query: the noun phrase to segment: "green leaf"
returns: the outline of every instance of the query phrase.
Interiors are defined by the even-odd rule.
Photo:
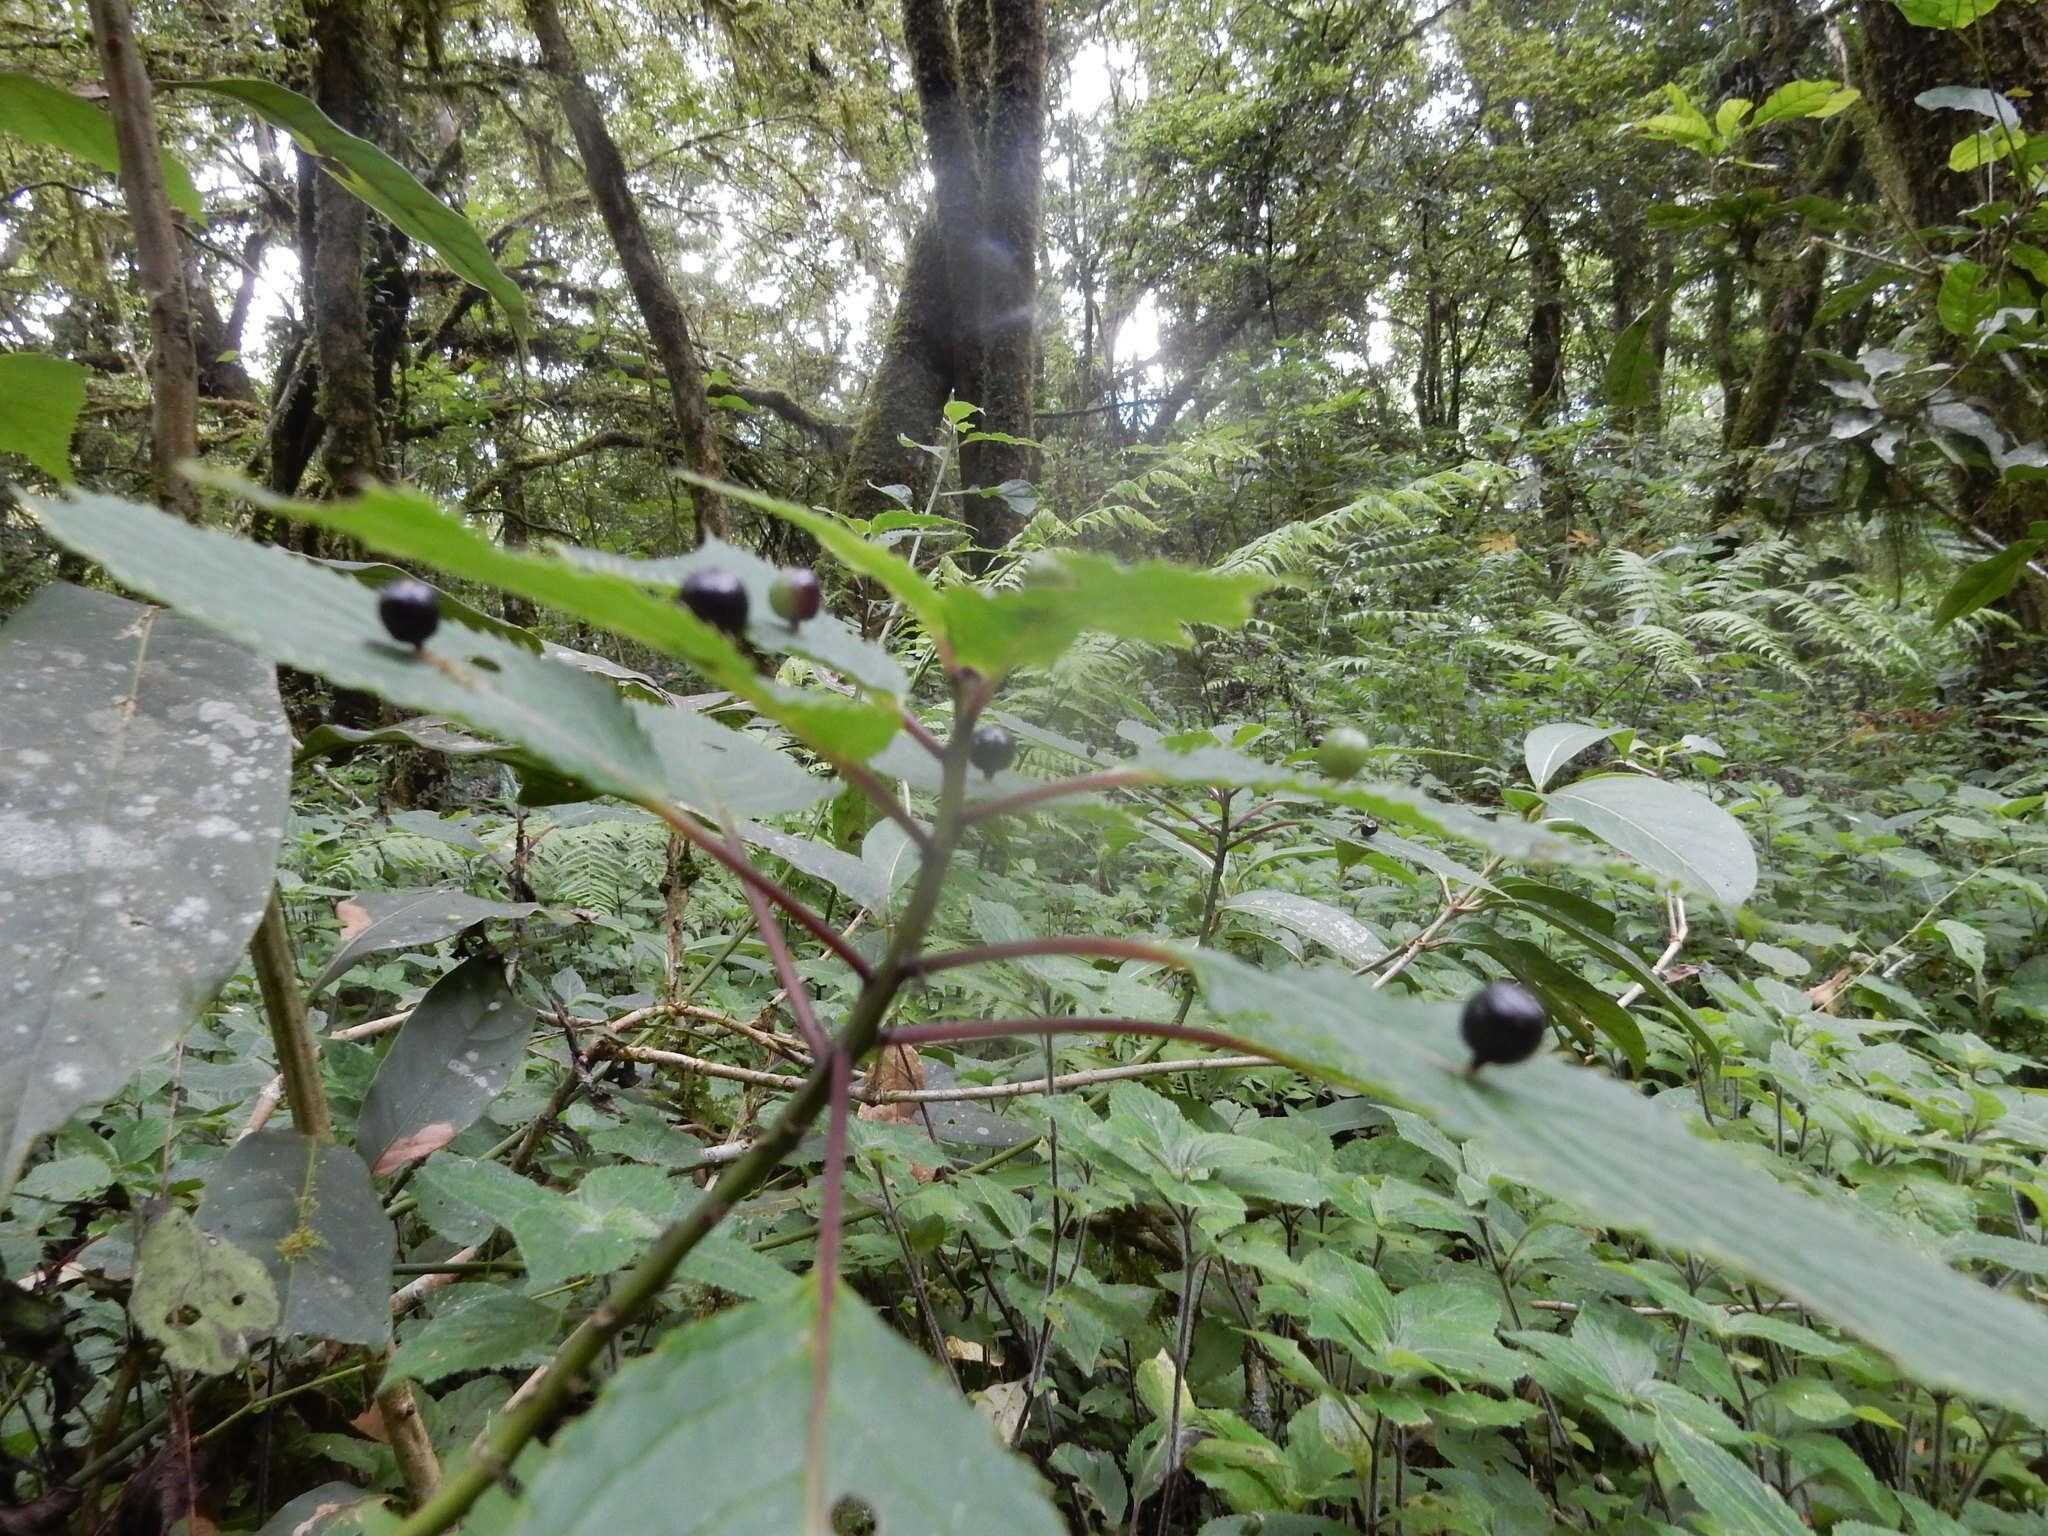
[[[898,714],[887,702],[844,698],[834,694],[783,688],[763,679],[735,643],[672,598],[615,571],[585,569],[557,555],[505,549],[416,491],[375,485],[347,502],[299,503],[272,496],[231,476],[209,474],[199,478],[289,517],[336,529],[374,549],[431,566],[547,604],[667,654],[682,657],[710,681],[741,698],[826,754],[862,760],[883,746],[898,728]]]
[[[1524,1179],[1596,1221],[1695,1252],[1772,1287],[1882,1350],[1924,1384],[2004,1404],[2033,1417],[2048,1415],[2048,1379],[2034,1363],[2048,1356],[2048,1319],[2036,1308],[1990,1290],[1881,1232],[1859,1213],[1804,1193],[1691,1129],[1686,1118],[1599,1072],[1542,1056],[1517,1066],[1465,1072],[1454,1007],[1400,1000],[1331,970],[1258,970],[1214,952],[1189,948],[1182,953],[1232,1038],[1325,1080],[1413,1107],[1456,1136],[1480,1138],[1483,1154],[1505,1173]]]
[[[2048,545],[2048,521],[2032,524],[2027,536],[2017,540],[1998,554],[1965,567],[1952,584],[1935,611],[1934,623],[1942,626],[1980,610],[2009,593],[2021,579],[2032,556]]]
[[[1989,118],[2003,128],[2018,128],[2021,120],[2018,109],[2008,97],[1996,91],[1985,88],[1950,85],[1922,91],[1914,99],[1915,104],[1924,110],[1960,110]]]
[[[1582,780],[1545,797],[1550,815],[1574,822],[1657,873],[1677,879],[1730,906],[1739,905],[1754,891],[1758,876],[1755,856],[1746,832],[1733,816],[1697,791],[1678,784],[1635,775],[1611,775]]]
[[[518,1000],[506,981],[504,961],[493,955],[477,955],[440,977],[416,1005],[381,1062],[361,1107],[356,1146],[377,1178],[444,1146],[476,1120],[518,1072],[533,1023],[533,1011]]]
[[[43,588],[0,633],[0,947],[6,961],[7,1026],[0,1029],[0,1195],[8,1189],[35,1139],[119,1090],[137,1068],[171,1044],[235,970],[268,898],[284,828],[290,737],[270,667],[190,620],[106,594],[54,583]]]
[[[536,903],[509,903],[477,897],[450,885],[422,889],[359,893],[344,902],[342,943],[307,991],[315,995],[369,954],[396,948],[419,948],[450,938],[477,924],[494,919],[509,920],[528,916],[540,910]]]
[[[1660,1412],[1658,1420],[1661,1449],[1672,1463],[1677,1483],[1698,1500],[1715,1522],[1716,1528],[1730,1536],[1809,1536],[1809,1529],[1779,1495],[1730,1453],[1678,1420]]]
[[[187,1212],[171,1207],[150,1221],[138,1245],[129,1312],[139,1330],[163,1346],[166,1361],[177,1368],[216,1376],[237,1370],[247,1356],[249,1343],[268,1336],[280,1316],[278,1297],[262,1262],[226,1239],[202,1231]]]
[[[1991,313],[1997,302],[1996,286],[1987,289],[1988,268],[1974,261],[1959,258],[1949,263],[1944,271],[1937,298],[1937,315],[1944,329],[1957,336],[1966,337],[1973,335],[1978,324]]]
[[[1623,727],[1606,728],[1581,724],[1559,723],[1539,727],[1529,733],[1524,742],[1525,763],[1533,786],[1540,791],[1545,789],[1560,769],[1593,745],[1619,734]]]
[[[1323,946],[1353,966],[1365,966],[1387,955],[1390,946],[1356,918],[1326,903],[1284,891],[1255,891],[1238,894],[1220,903],[1220,908],[1273,922]]]
[[[258,79],[219,78],[191,83],[191,88],[241,103],[289,135],[330,176],[405,233],[435,251],[452,271],[488,294],[500,305],[514,331],[523,335],[532,329],[524,293],[497,265],[483,239],[471,222],[435,197],[383,149],[337,125],[310,99],[281,85]]]
[[[82,364],[40,353],[16,352],[0,355],[0,451],[20,454],[53,479],[68,485],[73,481],[70,465],[70,440],[85,402],[88,371]]]
[[[1951,148],[1948,164],[1951,171],[1968,172],[2015,154],[2026,146],[2027,136],[2021,129],[1984,129],[1959,141]]]
[[[1083,632],[1104,633],[1179,649],[1191,644],[1185,627],[1196,623],[1238,629],[1250,618],[1254,599],[1273,582],[1257,572],[1216,573],[1151,560],[1128,566],[1090,553],[1064,551],[1037,556],[1024,586],[994,593],[967,585],[943,593],[944,629],[956,662],[999,678],[1019,667],[1043,667],[1058,659]]]
[[[1519,981],[1537,992],[1554,1018],[1569,1025],[1575,1020],[1584,1020],[1620,1050],[1638,1072],[1647,1062],[1647,1048],[1638,1025],[1626,1010],[1568,966],[1535,944],[1491,932],[1477,925],[1469,925],[1453,933],[1451,942],[1466,942],[1495,958]]]
[[[1775,90],[1758,109],[1750,125],[1753,129],[1783,119],[1798,117],[1823,118],[1837,114],[1859,99],[1861,93],[1853,88],[1843,88],[1833,81],[1794,80]]]
[[[756,737],[720,726],[704,715],[680,708],[649,705],[635,701],[631,707],[659,756],[671,798],[716,819],[777,814],[806,809],[835,791],[835,780],[809,772],[789,754]]]
[[[1652,345],[1653,330],[1667,300],[1661,299],[1628,325],[1616,339],[1602,374],[1602,395],[1609,408],[1618,413],[1650,407],[1656,402],[1661,363]]]
[[[501,1286],[459,1285],[442,1292],[434,1317],[402,1341],[385,1370],[385,1384],[410,1379],[429,1384],[459,1373],[510,1366],[529,1366],[545,1360],[561,1327],[561,1313],[542,1302]]]
[[[372,690],[394,702],[467,722],[524,746],[562,775],[649,806],[664,803],[665,787],[657,753],[613,686],[499,638],[446,623],[423,655],[387,640],[372,591],[353,579],[269,546],[258,545],[111,497],[81,494],[62,500],[25,495],[24,501],[57,541],[100,562],[116,580],[172,605],[274,659],[346,686]]]
[[[1943,30],[1956,30],[1966,27],[1998,7],[2000,0],[1894,0],[1902,17],[1913,25]]]
[[[118,141],[111,115],[71,92],[20,71],[0,71],[0,132],[11,133],[30,142],[57,148],[113,174],[119,171]],[[202,202],[182,161],[165,148],[160,152],[167,196],[173,207],[203,223]]]
[[[676,1192],[657,1168],[619,1163],[591,1171],[574,1197],[531,1182],[499,1164],[442,1156],[426,1164],[417,1180],[424,1201],[429,1193],[512,1233],[532,1284],[549,1287],[580,1275],[605,1274],[628,1263],[668,1219],[676,1204]]]
[[[816,1342],[818,1291],[808,1279],[775,1298],[723,1312],[672,1331],[652,1354],[630,1364],[607,1385],[597,1405],[557,1436],[552,1454],[531,1483],[530,1509],[515,1531],[528,1536],[723,1536],[805,1530],[807,1420]],[[953,1391],[934,1364],[880,1322],[859,1298],[842,1290],[834,1301],[823,1431],[822,1491],[827,1504],[856,1497],[873,1512],[878,1530],[912,1536],[1057,1536],[1065,1527],[1033,1470],[1002,1447],[988,1423]]]
[[[382,1506],[382,1497],[348,1483],[336,1481],[324,1484],[295,1498],[278,1511],[262,1528],[257,1536],[335,1536],[363,1529],[365,1517],[369,1511]]]
[[[279,1332],[382,1347],[389,1340],[391,1271],[397,1237],[362,1161],[348,1149],[289,1131],[263,1130],[241,1138],[210,1169],[197,1219],[207,1230],[221,1234],[262,1261],[283,1304]]]

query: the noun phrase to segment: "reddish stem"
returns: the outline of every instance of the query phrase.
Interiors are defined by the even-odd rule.
[[[834,759],[834,765],[843,776],[869,798],[876,808],[902,828],[921,853],[928,853],[932,845],[928,831],[914,819],[883,780],[861,765]]]
[[[809,1410],[807,1465],[813,1523],[824,1514],[824,1489],[820,1486],[826,1450],[824,1428],[830,1376],[830,1337],[837,1286],[843,1219],[851,1059],[845,1048],[834,1048],[829,1059],[829,1112],[816,1267],[819,1283],[819,1302]]]
[[[827,1036],[819,1023],[779,925],[765,898],[750,885],[743,886],[754,920],[788,1001],[792,1015],[813,1058],[821,1057],[828,1048]]]
[[[1171,951],[1141,941],[1082,937],[1067,937],[1007,941],[912,958],[903,967],[906,975],[927,975],[964,966],[1039,955],[1058,955],[1157,962],[1178,968],[1185,963]]]
[[[909,708],[903,707],[901,711],[903,725],[906,732],[935,757],[943,758],[945,747]]]
[[[1017,812],[1038,803],[1057,798],[1155,782],[1154,775],[1142,770],[1108,770],[1048,782],[970,807],[964,813],[964,820],[971,823],[995,816]]]
[[[1257,1047],[1222,1032],[1166,1022],[1107,1017],[1059,1017],[966,1022],[962,1021],[901,1027],[884,1033],[886,1045],[932,1045],[1021,1036],[1045,1036],[1075,1033],[1133,1034],[1171,1039],[1257,1054]]]

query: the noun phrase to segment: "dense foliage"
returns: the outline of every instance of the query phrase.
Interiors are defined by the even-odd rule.
[[[589,5],[311,0],[262,8],[0,0],[0,1124],[0,1533],[1200,1533],[2048,1532],[2048,693],[2045,182],[2048,13],[2017,0],[1213,4]]]

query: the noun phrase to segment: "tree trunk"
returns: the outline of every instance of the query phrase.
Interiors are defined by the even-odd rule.
[[[1565,264],[1548,204],[1540,199],[1528,205],[1524,227],[1529,253],[1530,315],[1526,339],[1528,365],[1523,432],[1540,432],[1553,424],[1565,397],[1564,348],[1566,315]],[[1554,572],[1562,570],[1574,513],[1567,454],[1550,447],[1534,454],[1541,479],[1541,499],[1546,540]]]
[[[685,466],[699,474],[722,479],[722,457],[703,382],[704,365],[690,333],[683,306],[655,251],[624,162],[568,38],[556,0],[525,0],[525,9],[583,161],[585,175],[667,380],[677,432],[677,449]],[[699,488],[694,489],[698,539],[728,532],[723,498]]]
[[[197,494],[175,469],[179,463],[197,456],[198,374],[183,262],[165,186],[150,82],[137,50],[128,0],[90,0],[91,25],[101,62],[119,150],[120,179],[136,241],[138,273],[147,298],[152,341],[148,372],[152,393],[152,458],[156,495],[165,507],[189,518],[197,516]]]
[[[933,176],[932,198],[913,239],[879,367],[853,440],[838,500],[847,512],[872,512],[893,503],[876,486],[917,483],[927,471],[923,456],[900,446],[899,437],[929,441],[949,396],[981,406],[978,428],[1026,439],[1034,432],[1037,278],[1046,49],[1043,0],[960,0],[950,14],[944,0],[903,0],[903,28]],[[961,476],[972,487],[1028,476],[1031,451],[1013,444],[970,444],[962,454]],[[980,548],[997,549],[1016,531],[1017,517],[1000,497],[967,497],[962,510]]]

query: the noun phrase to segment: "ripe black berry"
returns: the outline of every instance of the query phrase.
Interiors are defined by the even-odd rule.
[[[1356,828],[1358,838],[1369,840],[1380,830],[1380,823],[1369,817],[1361,819]]]
[[[391,581],[380,590],[378,602],[379,616],[388,633],[397,641],[419,648],[434,634],[440,621],[440,599],[436,589],[423,582],[409,577]]]
[[[769,597],[772,610],[793,629],[819,612],[822,600],[820,583],[815,573],[806,567],[794,567],[782,571],[770,589]]]
[[[737,577],[723,570],[709,569],[693,572],[683,579],[677,597],[697,618],[737,638],[745,628],[748,612],[748,597],[744,586]]]
[[[1544,1041],[1548,1031],[1548,1017],[1542,1002],[1529,990],[1511,981],[1495,980],[1468,999],[1461,1017],[1461,1033],[1472,1054],[1472,1070],[1487,1064],[1514,1064],[1528,1059]]]
[[[1017,742],[1012,733],[1000,725],[986,723],[975,730],[970,744],[969,757],[972,764],[990,778],[1013,763],[1017,752]]]

